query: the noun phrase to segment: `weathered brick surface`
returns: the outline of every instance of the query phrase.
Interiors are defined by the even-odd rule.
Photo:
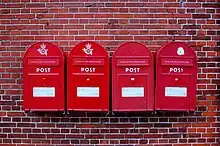
[[[219,0],[81,0],[0,0],[0,99],[0,146],[21,146],[26,145],[30,146],[57,145],[140,145],[158,146],[160,145],[167,146],[220,146],[220,140],[220,50],[220,20],[220,4]],[[99,42],[104,46],[111,56],[117,46],[126,41],[136,41],[144,43],[153,53],[166,43],[172,41],[179,41],[186,42],[193,47],[197,54],[198,58],[198,67],[197,109],[195,113],[172,112],[158,113],[154,115],[150,113],[119,113],[113,116],[108,116],[104,113],[71,113],[71,115],[66,117],[59,113],[24,113],[22,109],[22,58],[27,47],[33,43],[39,41],[49,41],[61,47],[64,51],[68,53],[72,47],[83,40],[91,40]]]

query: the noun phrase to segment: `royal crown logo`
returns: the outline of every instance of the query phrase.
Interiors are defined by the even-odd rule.
[[[41,44],[39,49],[36,50],[42,55],[46,55],[47,56],[48,49],[46,49],[46,45],[44,44],[45,43]]]
[[[184,55],[184,49],[182,47],[178,47],[180,48],[177,48],[177,54],[180,55]]]
[[[89,43],[87,44],[86,44],[85,48],[81,49],[85,52],[85,54],[89,55],[93,55],[92,54],[93,49],[91,47],[93,46]]]

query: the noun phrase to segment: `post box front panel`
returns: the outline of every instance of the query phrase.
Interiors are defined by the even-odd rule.
[[[24,58],[24,110],[42,111],[53,110],[64,110],[64,59],[63,52],[53,45],[49,44],[45,42],[46,43],[37,43],[30,47],[27,51]],[[42,49],[42,45],[47,52],[43,54],[39,52],[39,48]],[[48,55],[51,54],[51,56]]]
[[[53,82],[58,79],[58,75],[29,75],[29,97],[31,97],[31,101],[30,105],[32,108],[33,109],[38,109],[39,104],[42,106],[51,106],[47,104],[49,103],[53,103],[56,98],[62,96],[59,91],[61,87],[59,81]],[[55,105],[59,107],[61,105]]]
[[[72,76],[72,89],[69,89],[72,91],[74,102],[73,100],[74,109],[77,110],[97,110],[104,109],[106,110],[108,108],[106,104],[102,104],[108,102],[108,92],[107,88],[108,78],[106,75],[105,64],[105,58],[98,57],[96,58],[86,58],[74,57],[72,63],[73,61]]]
[[[197,69],[196,62],[196,58],[195,54],[192,49],[185,45],[181,43],[170,43],[161,49],[157,52],[157,56],[156,91],[156,102],[155,106],[156,110],[179,110],[183,111],[188,110],[195,110],[196,98],[196,81],[197,75],[196,73]]]
[[[71,52],[68,59],[68,110],[95,111],[107,111],[108,109],[109,80],[108,71],[108,57],[104,49],[98,45],[94,45],[93,42],[85,42],[87,43],[82,43],[76,46]],[[93,48],[93,54],[86,54],[83,49],[87,47]]]
[[[74,57],[72,63],[73,61],[73,66],[72,71],[73,69],[72,77],[73,75],[72,81],[73,85],[71,90],[73,91],[74,103],[74,108],[84,110],[88,109],[92,110],[102,108],[100,109],[105,109],[107,105],[103,104],[103,99],[105,103],[107,99],[108,98],[103,98],[109,95],[106,94],[108,93],[107,88],[103,87],[106,85],[108,78],[106,78],[104,64],[105,66],[105,58],[101,58],[101,57],[94,58],[90,57],[91,58]]]
[[[108,98],[102,98],[108,96],[105,94],[109,91],[106,91],[102,84],[105,80],[105,78],[104,74],[85,74],[81,75],[74,75],[72,82],[73,82],[73,86],[72,88],[74,96],[74,108],[77,109],[91,109],[89,110],[102,108],[104,109],[106,105],[103,104],[103,99],[104,101]]]
[[[138,43],[126,43],[118,48],[115,53],[113,57],[113,61],[112,66],[113,70],[112,74],[113,81],[112,85],[113,91],[113,106],[112,104],[113,111],[140,111],[153,110],[153,90],[154,86],[153,75],[153,60],[149,50],[143,45]]]
[[[158,107],[160,107],[165,110],[174,109],[189,109],[190,104],[189,95],[190,94],[194,91],[191,90],[193,89],[188,87],[190,87],[192,75],[188,74],[183,75],[173,74],[164,74],[158,80],[160,79],[162,81],[158,84],[158,88],[163,89],[157,94],[161,101],[158,101]]]

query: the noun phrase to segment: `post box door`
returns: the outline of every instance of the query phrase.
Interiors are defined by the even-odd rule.
[[[146,108],[147,102],[146,97],[148,92],[147,90],[148,84],[147,86],[148,80],[148,75],[144,74],[136,75],[130,75],[127,74],[123,75],[117,75],[118,85],[116,89],[116,93],[121,97],[121,99],[117,101],[115,106],[118,107],[120,107],[122,109],[127,109],[129,104],[129,109],[134,110],[134,111]],[[140,109],[137,109],[137,104],[139,108]]]
[[[197,69],[197,65],[195,52],[187,44],[177,42],[173,42],[168,44],[162,48],[157,52],[157,61],[156,84],[156,95],[155,106],[156,110],[164,110],[191,111],[195,110],[196,104],[196,91]]]
[[[112,107],[113,111],[145,111],[149,110],[149,111],[154,109],[154,82],[153,69],[154,71],[153,64],[153,58],[151,52],[143,45],[139,43],[134,42],[130,42],[122,45],[116,50],[113,56],[112,63],[112,97],[113,104]]]
[[[53,81],[57,80],[58,76],[59,75],[30,75],[29,78],[29,97],[33,97],[30,104],[32,104],[31,107],[35,107],[37,110],[37,106],[39,106],[35,104],[41,102],[41,104],[48,104],[48,103],[41,101],[46,99],[47,102],[53,102],[54,99],[59,96],[62,96],[61,92],[59,92],[60,86],[61,85],[59,80],[55,82]],[[59,108],[59,105],[55,105],[58,106]]]
[[[24,59],[24,70],[23,68],[24,76],[24,110],[39,111],[51,111],[64,110],[64,55],[63,51],[56,46],[50,43],[46,42],[39,42],[29,47],[25,54]]]
[[[87,109],[94,109],[98,108],[103,107],[103,100],[100,100],[100,97],[104,97],[105,96],[105,92],[107,92],[100,81],[104,81],[104,75],[99,75],[95,74],[97,75],[76,75],[74,76],[72,81],[73,83],[73,91],[75,95],[74,96],[76,97],[74,101],[75,108],[78,109],[82,108],[82,103],[86,110]]]
[[[189,94],[190,94],[190,88],[187,88],[190,86],[191,80],[191,75],[177,75],[173,74],[175,75],[162,75],[162,78],[160,78],[164,81],[162,82],[158,85],[158,88],[164,89],[163,90],[162,92],[158,92],[158,96],[164,98],[161,100],[165,102],[158,102],[158,107],[166,107],[167,104],[170,104],[168,105],[166,110],[173,109],[189,109],[190,107],[190,103],[189,96],[186,95]]]

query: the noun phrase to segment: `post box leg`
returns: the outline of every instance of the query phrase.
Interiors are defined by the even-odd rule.
[[[114,116],[115,115],[113,111],[108,111],[106,114],[106,116]]]

